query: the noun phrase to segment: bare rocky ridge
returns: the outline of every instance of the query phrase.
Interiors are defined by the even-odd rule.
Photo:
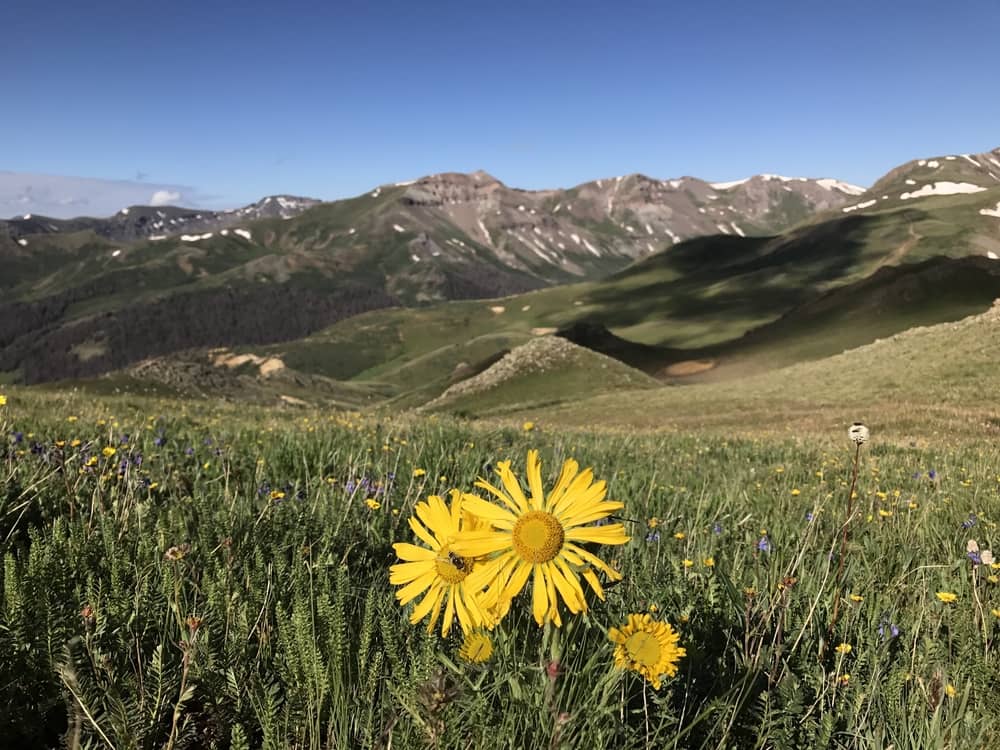
[[[482,170],[472,174],[446,173],[429,176],[405,185],[394,226],[399,232],[415,227],[421,232],[412,248],[414,259],[469,255],[474,250],[463,236],[492,251],[504,265],[553,280],[553,276],[589,277],[597,267],[605,272],[688,239],[712,234],[761,235],[777,234],[819,212],[835,209],[853,201],[864,189],[831,179],[789,178],[766,174],[730,183],[710,183],[691,177],[661,181],[639,174],[592,181],[570,189],[529,191],[510,188]],[[430,238],[435,219],[443,219],[459,231],[431,245]],[[379,188],[370,195],[377,197],[395,185]]]

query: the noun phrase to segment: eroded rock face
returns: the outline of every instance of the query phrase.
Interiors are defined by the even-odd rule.
[[[468,174],[444,173],[425,177],[408,184],[401,196],[398,231],[417,226],[426,231],[430,216],[443,219],[456,229],[455,236],[443,240],[438,252],[454,258],[470,251],[468,239],[491,250],[494,258],[510,268],[532,273],[548,281],[592,277],[596,267],[606,273],[639,258],[691,238],[717,234],[739,236],[776,234],[820,211],[836,209],[855,199],[864,189],[836,180],[761,175],[728,183],[711,183],[691,177],[661,181],[639,174],[596,180],[571,188],[531,191],[511,188],[483,171]],[[414,258],[425,259],[425,255],[414,251]],[[412,217],[402,218],[408,210]]]

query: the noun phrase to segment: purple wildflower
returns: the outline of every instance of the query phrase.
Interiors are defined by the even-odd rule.
[[[660,533],[656,531],[652,531],[647,534],[646,539],[648,543],[656,542],[660,542]]]
[[[771,544],[766,534],[764,534],[757,543],[757,549],[762,552],[769,553],[771,552],[772,548]]]

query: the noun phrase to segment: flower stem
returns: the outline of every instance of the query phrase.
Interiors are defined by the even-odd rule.
[[[835,585],[836,593],[831,621],[828,632],[828,640],[832,639],[834,629],[837,623],[839,615],[840,603],[843,593],[843,577],[847,547],[849,526],[853,516],[853,504],[858,474],[861,444],[857,442],[853,464],[852,477],[848,498],[846,516],[842,526],[840,547]]]

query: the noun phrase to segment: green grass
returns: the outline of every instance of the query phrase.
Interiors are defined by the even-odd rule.
[[[1,413],[3,494],[0,498],[0,733],[11,746],[134,747],[642,747],[977,748],[990,746],[999,732],[997,683],[1000,587],[965,557],[967,538],[996,546],[998,453],[991,443],[937,442],[928,447],[895,447],[876,428],[861,460],[842,583],[837,585],[836,563],[854,452],[841,428],[817,441],[664,434],[641,437],[562,431],[542,424],[533,431],[463,426],[438,417],[389,420],[375,415],[285,414],[245,407],[11,390]],[[535,626],[523,595],[492,636],[496,652],[485,666],[466,665],[457,655],[459,635],[442,638],[408,622],[386,578],[394,541],[414,541],[406,520],[419,500],[453,486],[468,490],[487,465],[509,457],[520,475],[528,447],[540,448],[547,487],[569,455],[604,479],[632,538],[623,548],[594,548],[625,575],[601,601],[590,594],[588,616],[570,616],[560,630]],[[635,674],[616,670],[606,631],[632,612],[651,612],[676,626],[686,651],[677,675],[655,692]],[[955,593],[955,604],[939,602],[938,591]]]
[[[876,425],[896,441],[942,442],[951,439],[994,440],[999,423],[995,395],[1000,385],[993,357],[1000,340],[996,307],[984,314],[949,323],[902,332],[884,340],[826,358],[760,373],[738,377],[731,371],[729,379],[714,383],[670,387],[636,393],[623,392],[599,396],[533,413],[533,417],[561,427],[585,428],[598,425],[623,429],[699,429],[727,434],[764,433],[780,436],[829,434],[859,418]]]

